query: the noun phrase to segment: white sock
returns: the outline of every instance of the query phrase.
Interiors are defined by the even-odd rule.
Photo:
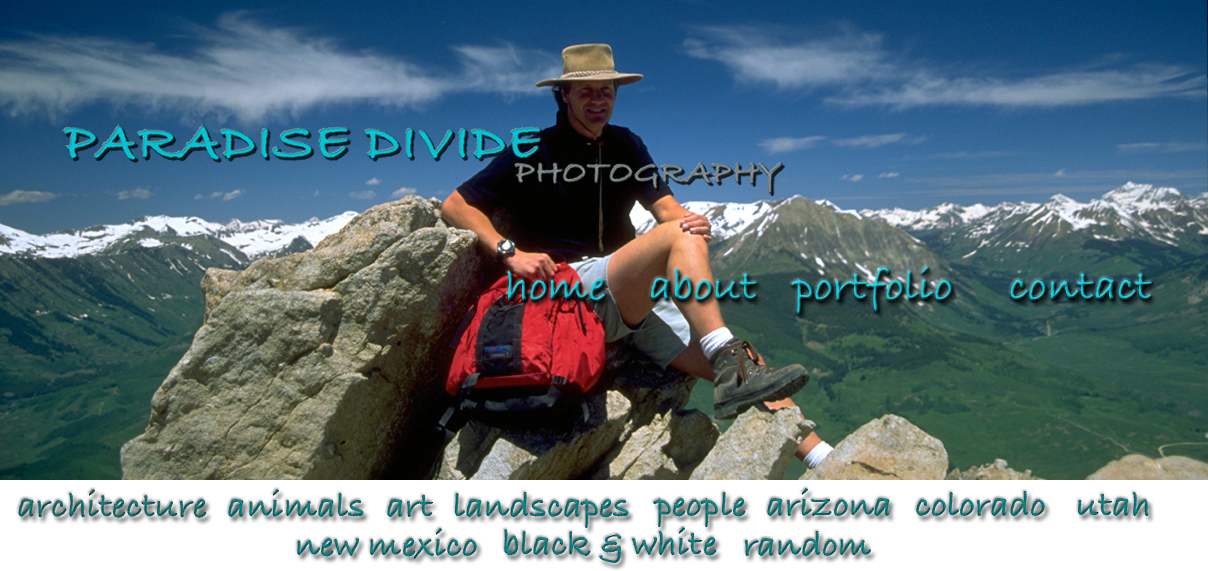
[[[815,468],[826,458],[833,449],[834,448],[825,442],[820,442],[811,450],[803,460],[809,468]]]
[[[734,338],[734,336],[727,327],[721,327],[706,335],[700,339],[701,346],[706,357],[710,359],[728,342]]]

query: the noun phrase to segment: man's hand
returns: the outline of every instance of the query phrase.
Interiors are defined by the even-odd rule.
[[[554,278],[556,272],[555,264],[548,254],[540,253],[529,253],[516,250],[513,255],[504,258],[503,263],[513,274],[529,279],[550,280]]]
[[[702,236],[707,241],[711,241],[711,224],[706,216],[696,213],[688,212],[683,217],[680,223],[681,229],[685,232]]]

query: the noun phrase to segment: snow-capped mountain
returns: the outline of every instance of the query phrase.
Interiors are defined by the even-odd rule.
[[[1208,253],[1208,194],[1188,198],[1175,189],[1130,182],[1086,203],[1081,203],[1059,193],[1043,203],[1004,203],[990,208],[980,204],[967,207],[948,204],[918,211],[897,209],[862,211],[865,215],[877,218],[920,236],[949,259],[966,261],[993,270],[1044,272],[1067,266],[1076,259],[1088,269],[1099,267],[1105,271],[1118,266],[1112,260],[1128,259],[1138,268],[1183,257]]]
[[[702,201],[683,202],[684,207],[693,212],[703,214],[710,219],[713,226],[713,238],[720,240],[724,240],[742,232],[751,224],[763,219],[774,207],[775,202],[761,201],[753,203],[722,203]],[[631,219],[639,235],[653,228],[655,223],[651,214],[639,205],[635,205],[631,213]]]
[[[944,229],[969,223],[988,215],[993,209],[979,203],[968,207],[950,203],[946,203],[935,207],[914,211],[898,208],[874,210],[862,210],[860,214],[870,217],[879,218],[896,227],[911,231],[920,231]],[[1014,209],[1017,205],[1007,203],[996,208]]]
[[[282,252],[300,251],[314,246],[325,237],[340,229],[357,214],[350,211],[324,220],[316,218],[297,224],[286,224],[279,220],[264,220],[245,222],[235,219],[225,224],[212,222],[195,217],[147,216],[126,224],[105,225],[43,235],[34,235],[0,224],[0,254],[20,254],[48,258],[75,257],[119,249],[134,244],[151,249],[169,243],[177,243],[188,249],[188,243],[181,238],[204,236],[216,238],[236,248],[247,258],[255,258]]]
[[[817,276],[840,277],[856,274],[871,279],[878,267],[886,267],[898,278],[910,270],[917,272],[928,266],[932,276],[942,273],[946,263],[920,241],[885,223],[839,207],[826,200],[816,201],[796,196],[791,198],[746,204],[736,203],[689,202],[683,206],[709,218],[713,226],[712,257],[714,270],[719,273],[784,273],[804,270],[803,277]],[[638,205],[630,214],[639,234],[653,227],[654,219]]]
[[[1005,203],[992,207],[976,204],[968,207],[947,203],[936,207],[914,211],[899,208],[861,211],[863,215],[879,218],[897,227],[910,231],[944,230],[964,226],[978,234],[989,234],[1004,221],[1023,215],[1030,224],[1065,226],[1065,230],[1078,231],[1092,229],[1096,238],[1115,240],[1131,237],[1147,238],[1172,245],[1183,235],[1208,235],[1208,194],[1192,198],[1185,197],[1177,189],[1129,182],[1087,203],[1080,203],[1059,193],[1043,203]]]

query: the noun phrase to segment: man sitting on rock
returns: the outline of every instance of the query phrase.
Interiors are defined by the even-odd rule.
[[[793,405],[789,397],[809,381],[804,367],[796,364],[781,368],[769,367],[749,343],[734,337],[723,321],[717,299],[653,300],[649,292],[655,278],[687,277],[693,284],[712,280],[707,245],[712,233],[709,219],[685,209],[674,199],[664,179],[649,175],[624,177],[624,165],[632,174],[654,163],[641,140],[628,129],[609,124],[618,87],[640,81],[641,75],[615,72],[611,48],[603,43],[567,47],[563,52],[563,76],[538,82],[537,87],[552,86],[559,109],[555,126],[542,130],[536,151],[523,159],[511,152],[500,154],[489,165],[453,192],[443,203],[442,215],[448,224],[477,233],[481,249],[500,260],[513,275],[549,281],[555,273],[555,260],[570,262],[586,285],[602,279],[604,298],[594,303],[609,342],[623,339],[664,368],[669,366],[714,383],[715,418],[732,418],[753,405],[766,403],[770,409]],[[813,467],[832,449],[812,433],[798,447],[798,455]],[[650,212],[659,225],[638,237],[628,215],[636,201]],[[510,219],[509,237],[501,234],[489,217],[502,209]]]

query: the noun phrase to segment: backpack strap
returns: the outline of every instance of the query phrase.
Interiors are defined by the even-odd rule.
[[[443,437],[446,445],[453,439],[458,431],[471,419],[468,413],[478,408],[478,404],[469,398],[469,394],[477,382],[481,373],[473,373],[464,380],[459,387],[459,396],[457,402],[447,407],[437,423],[436,429]]]
[[[448,407],[437,422],[436,429],[443,438],[445,447],[452,441],[456,434],[468,421],[468,416],[461,412],[457,404],[453,404]]]
[[[470,392],[471,392],[476,384],[478,379],[482,374],[479,372],[475,372],[466,377],[459,386],[459,394],[463,400],[467,400]]]
[[[476,410],[494,413],[537,410],[545,408],[551,408],[560,401],[563,392],[554,386],[550,386],[543,394],[515,397],[502,400],[489,400],[476,403]]]

